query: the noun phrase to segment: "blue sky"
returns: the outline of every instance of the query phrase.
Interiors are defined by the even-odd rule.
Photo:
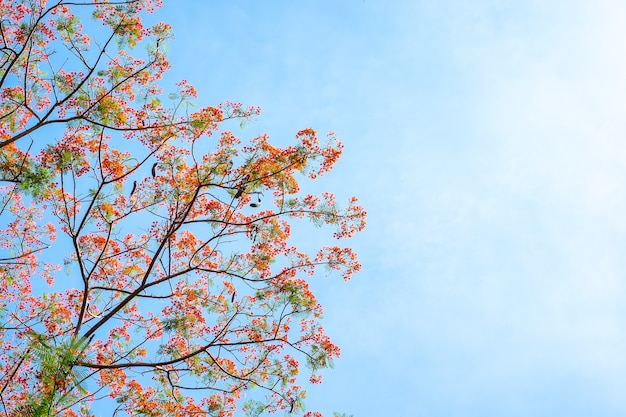
[[[325,376],[323,385],[310,388],[306,406],[326,412],[347,412],[357,416],[620,416],[626,414],[626,262],[623,255],[626,248],[626,114],[626,5],[619,1],[517,1],[501,0],[383,1],[379,0],[223,1],[169,0],[154,18],[172,23],[176,37],[168,52],[173,67],[167,82],[185,78],[199,90],[199,106],[230,100],[263,107],[259,121],[237,133],[243,139],[265,131],[278,143],[287,144],[298,130],[310,126],[323,133],[333,129],[345,144],[345,154],[335,170],[309,189],[334,191],[341,199],[356,194],[368,210],[368,230],[348,243],[360,253],[364,271],[347,284],[338,277],[317,278],[314,286],[325,308],[325,327],[342,349],[342,357]],[[316,245],[327,243],[329,234],[295,236],[296,243]]]

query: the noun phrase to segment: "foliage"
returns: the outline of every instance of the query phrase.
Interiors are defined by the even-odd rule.
[[[325,334],[319,320],[323,312],[306,280],[320,265],[337,271],[347,280],[361,267],[351,249],[328,245],[309,255],[290,244],[290,226],[301,218],[335,227],[334,238],[347,238],[364,228],[365,213],[354,198],[341,210],[330,192],[317,196],[300,193],[299,178],[314,179],[330,170],[341,154],[342,146],[331,133],[323,144],[313,129],[298,131],[293,146],[275,147],[264,134],[244,144],[227,128],[230,119],[241,123],[259,114],[258,109],[231,103],[192,110],[196,92],[185,80],[177,84],[177,92],[165,97],[159,85],[169,65],[164,52],[171,31],[166,23],[144,26],[145,15],[160,7],[156,0],[81,2],[33,0],[0,0],[0,235],[0,416],[94,415],[92,410],[110,410],[112,415],[233,416],[236,410],[253,415],[281,410],[293,414],[304,410],[304,393],[297,378],[303,362],[311,368],[311,382],[320,382],[319,369],[330,366],[340,351]]]

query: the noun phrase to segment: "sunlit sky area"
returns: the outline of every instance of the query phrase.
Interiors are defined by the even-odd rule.
[[[277,144],[288,144],[300,128],[312,127],[323,133],[334,130],[345,145],[345,153],[334,172],[303,188],[313,191],[330,190],[343,200],[355,194],[368,211],[368,229],[347,243],[359,251],[363,271],[347,284],[339,276],[315,277],[314,287],[325,309],[324,327],[343,351],[333,370],[325,372],[323,385],[310,387],[305,406],[332,416],[333,410],[359,416],[534,416],[626,416],[626,51],[626,3],[621,1],[407,0],[236,0],[169,0],[152,19],[171,22],[176,38],[168,47],[172,68],[165,83],[186,79],[199,90],[199,107],[229,100],[262,107],[258,121],[234,133],[244,140],[266,131]],[[314,247],[330,242],[331,230],[294,236],[294,244]]]

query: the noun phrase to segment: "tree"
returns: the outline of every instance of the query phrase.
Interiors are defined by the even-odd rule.
[[[299,219],[310,219],[315,225],[336,227],[334,238],[348,238],[365,227],[365,212],[352,197],[341,210],[330,192],[317,196],[301,193],[298,180],[313,179],[330,171],[343,150],[332,132],[322,145],[314,129],[298,131],[293,146],[273,147],[265,134],[243,143],[228,129],[230,123],[256,117],[260,110],[229,102],[192,111],[197,92],[184,80],[177,84],[177,92],[165,97],[159,85],[168,65],[164,50],[171,33],[167,23],[144,27],[144,17],[160,6],[156,0],[93,1],[0,0],[0,265],[0,416],[94,415],[92,410],[109,410],[112,415],[231,416],[238,408],[250,416],[281,410],[291,413],[304,411],[302,390],[298,377],[302,361],[311,368],[311,382],[320,382],[319,370],[329,366],[340,351],[325,334],[319,320],[323,311],[305,279],[320,267],[338,271],[346,281],[360,266],[351,249],[329,245],[307,255],[290,242],[290,226]]]

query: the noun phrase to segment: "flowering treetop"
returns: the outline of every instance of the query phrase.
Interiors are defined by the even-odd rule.
[[[330,192],[317,196],[301,192],[299,180],[315,178],[330,171],[343,150],[332,132],[322,142],[313,128],[299,131],[292,146],[274,147],[265,134],[243,143],[227,128],[229,120],[254,118],[260,110],[229,102],[192,111],[196,92],[185,80],[177,84],[177,92],[165,98],[158,83],[169,66],[163,51],[171,30],[164,22],[145,28],[141,17],[158,9],[160,1],[91,1],[0,0],[0,276],[0,415],[94,415],[94,410],[109,409],[112,415],[232,416],[239,409],[251,416],[281,410],[291,413],[304,412],[304,393],[298,380],[302,360],[312,369],[311,382],[321,382],[318,370],[329,366],[340,353],[319,324],[322,310],[306,280],[320,266],[338,271],[346,281],[361,267],[351,249],[331,244],[308,254],[291,245],[290,224],[302,218],[335,228],[334,239],[348,238],[365,227],[365,213],[353,197],[342,210]],[[100,38],[88,35],[82,24],[91,26]]]

